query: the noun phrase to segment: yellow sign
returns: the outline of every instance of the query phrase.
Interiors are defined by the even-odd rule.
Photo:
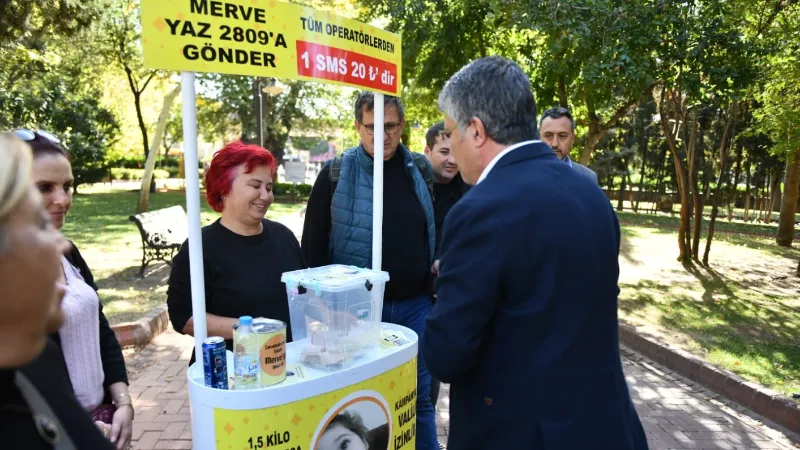
[[[345,448],[352,450],[414,450],[416,430],[416,358],[378,376],[348,387],[277,407],[257,410],[236,410],[214,409],[214,423],[217,449],[229,450],[331,450]]]
[[[399,36],[363,23],[299,5],[271,0],[141,0],[144,59],[145,67],[177,71],[212,72],[228,74],[308,80],[362,88],[391,95],[399,95],[401,83],[401,41]]]

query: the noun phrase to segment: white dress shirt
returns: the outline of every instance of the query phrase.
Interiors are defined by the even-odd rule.
[[[480,176],[476,184],[477,184],[484,180],[499,160],[507,154],[516,149],[530,144],[536,143],[540,143],[540,140],[530,140],[514,144],[506,148],[492,159],[486,167]]]

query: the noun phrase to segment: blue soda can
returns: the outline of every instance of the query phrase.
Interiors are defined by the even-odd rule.
[[[204,340],[202,345],[203,351],[204,372],[205,384],[206,386],[217,389],[228,389],[227,361],[225,340],[221,337],[213,336]]]

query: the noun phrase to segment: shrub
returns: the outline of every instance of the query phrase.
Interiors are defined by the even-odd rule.
[[[113,180],[122,180],[126,181],[137,180],[142,180],[144,173],[144,169],[139,169],[121,168],[118,167],[110,169]],[[154,169],[153,175],[155,179],[166,179],[170,177],[170,173],[166,170],[160,169]]]
[[[273,191],[275,196],[283,196],[306,197],[310,196],[312,185],[305,184],[279,183],[275,183]]]

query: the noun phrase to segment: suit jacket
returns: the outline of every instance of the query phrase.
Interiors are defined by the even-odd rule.
[[[619,350],[617,317],[619,224],[609,201],[596,183],[560,161],[546,144],[534,143],[514,150],[502,157],[483,181],[469,191],[446,217],[436,301],[421,340],[420,351],[433,377],[451,383],[449,450],[543,449],[574,450],[598,449],[629,450],[648,449],[644,431],[634,408],[623,373]]]
[[[599,184],[598,178],[596,173],[591,169],[578,163],[573,161],[567,156],[566,162],[574,169],[580,173],[582,173],[587,176],[594,180],[595,184]]]

